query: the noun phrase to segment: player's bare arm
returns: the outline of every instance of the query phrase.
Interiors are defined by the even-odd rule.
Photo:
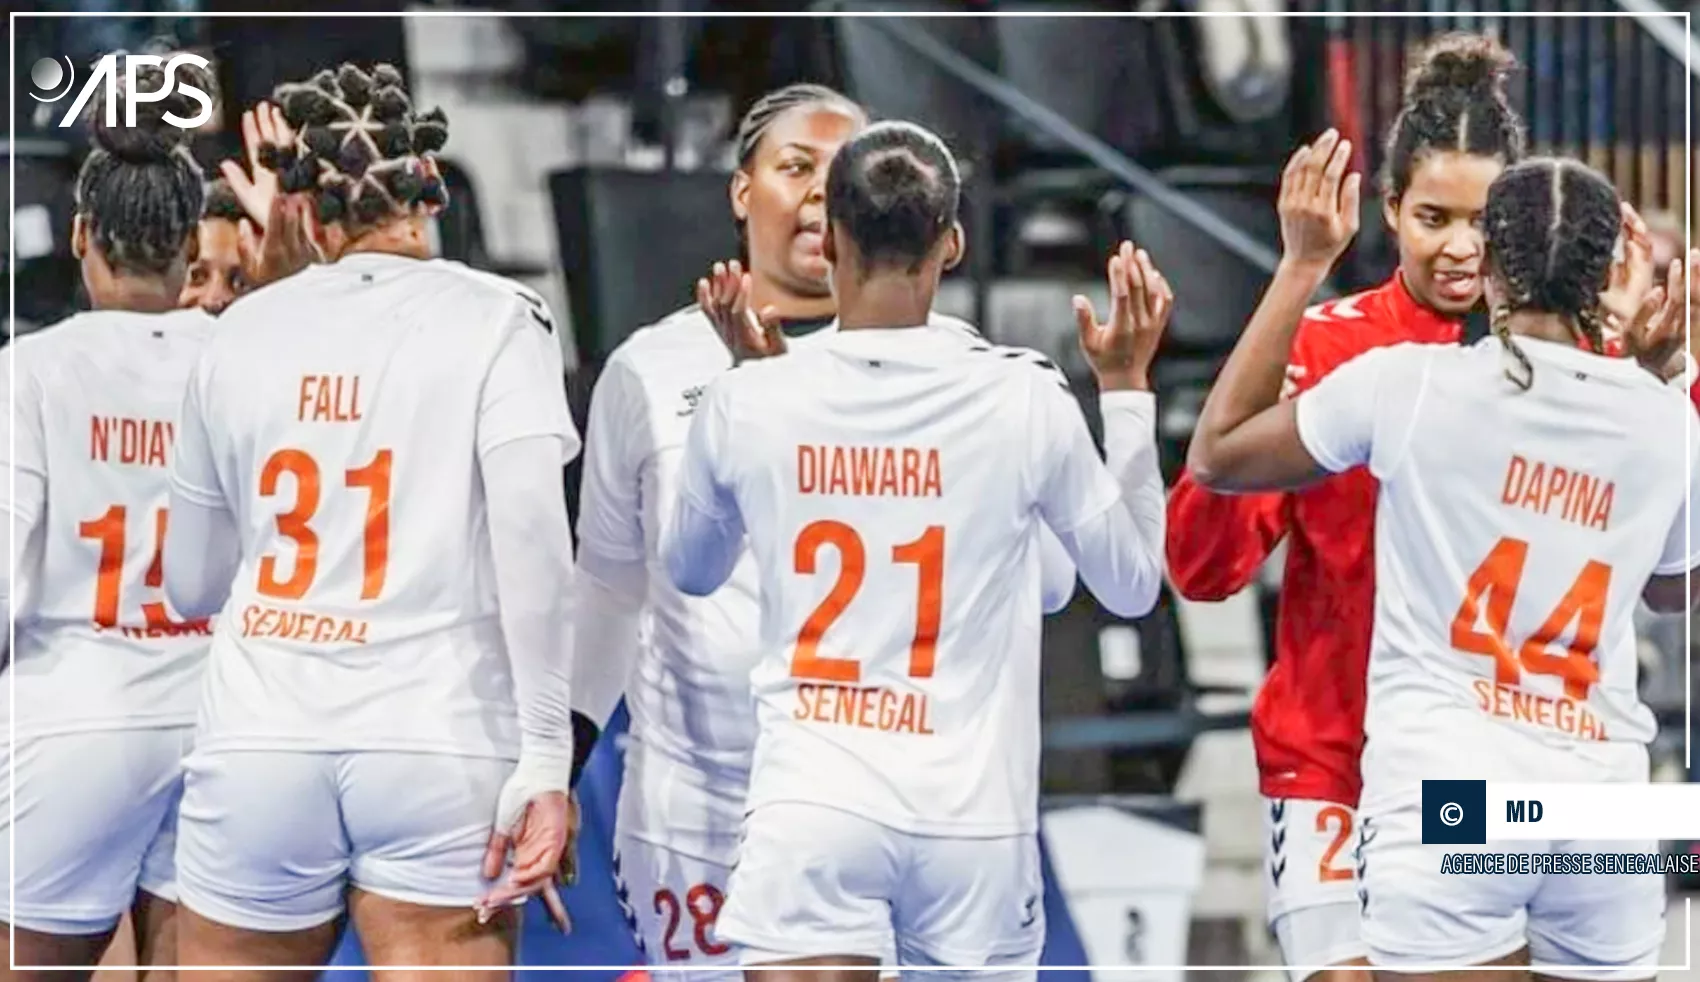
[[[1352,145],[1332,129],[1293,154],[1283,173],[1279,201],[1283,256],[1274,279],[1207,398],[1188,453],[1188,466],[1199,483],[1218,491],[1259,490],[1295,486],[1319,476],[1321,472],[1299,440],[1293,400],[1281,400],[1293,335],[1306,307],[1358,230],[1362,175],[1348,172]]]

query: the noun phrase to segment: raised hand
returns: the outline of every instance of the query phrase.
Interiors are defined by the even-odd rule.
[[[1359,229],[1360,216],[1361,174],[1347,173],[1353,145],[1331,128],[1310,145],[1300,147],[1289,160],[1282,175],[1278,204],[1284,259],[1308,265],[1332,266],[1344,252]]]
[[[714,326],[719,336],[731,354],[735,365],[747,360],[777,356],[785,353],[786,345],[777,309],[770,305],[757,312],[750,308],[752,279],[737,260],[715,263],[709,276],[698,281],[696,291],[697,303]]]
[[[288,125],[280,108],[268,102],[262,102],[243,113],[241,125],[247,169],[233,159],[220,163],[220,173],[230,185],[250,220],[262,231],[266,229],[272,213],[272,203],[279,193],[279,176],[260,162],[260,147],[267,145],[282,147],[293,143],[295,135]]]
[[[1622,217],[1620,237],[1621,248],[1610,269],[1607,287],[1600,295],[1599,305],[1607,313],[1613,329],[1621,333],[1633,320],[1648,292],[1654,287],[1656,270],[1653,258],[1653,244],[1647,224],[1628,202],[1621,204]]]
[[[257,232],[254,224],[244,221],[239,227],[239,248],[245,276],[252,287],[256,288],[291,275],[323,259],[314,238],[315,203],[310,194],[277,194],[268,203],[268,217],[264,232]]]
[[[1099,322],[1089,298],[1077,295],[1072,299],[1081,345],[1102,390],[1149,390],[1149,370],[1173,309],[1173,292],[1144,249],[1136,250],[1131,242],[1123,242],[1107,263],[1107,277],[1112,303],[1109,322]]]
[[[1662,378],[1673,378],[1680,369],[1680,354],[1687,340],[1685,329],[1689,308],[1700,302],[1700,275],[1700,250],[1690,252],[1686,262],[1672,261],[1665,287],[1654,288],[1644,296],[1634,317],[1623,334],[1624,347],[1641,365]]]

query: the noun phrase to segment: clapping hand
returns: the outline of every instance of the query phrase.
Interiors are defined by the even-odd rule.
[[[786,346],[777,309],[769,305],[758,312],[751,309],[752,278],[736,259],[725,263],[715,263],[709,276],[698,280],[696,290],[697,304],[713,324],[720,338],[732,355],[734,365],[752,359],[772,357],[786,353]]]
[[[1109,321],[1100,323],[1088,297],[1075,296],[1073,302],[1081,346],[1103,390],[1149,390],[1149,370],[1173,309],[1174,297],[1169,285],[1143,249],[1136,249],[1131,242],[1123,242],[1107,263],[1107,279],[1112,302]]]

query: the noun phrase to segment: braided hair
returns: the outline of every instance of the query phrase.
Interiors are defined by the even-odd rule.
[[[1395,202],[1406,193],[1419,160],[1424,154],[1447,151],[1498,158],[1510,165],[1524,155],[1524,125],[1506,93],[1505,80],[1517,64],[1514,56],[1492,37],[1455,31],[1433,39],[1423,48],[1406,77],[1403,104],[1387,136],[1382,184],[1384,193]]]
[[[1508,369],[1507,377],[1525,391],[1533,384],[1533,365],[1511,336],[1509,323],[1512,313],[1527,311],[1562,315],[1574,332],[1597,353],[1605,352],[1605,323],[1599,307],[1599,295],[1606,287],[1621,224],[1620,199],[1609,179],[1579,162],[1555,158],[1530,158],[1504,171],[1490,188],[1484,226],[1490,274],[1503,286],[1505,297],[1492,313],[1492,330],[1517,363],[1515,373]]]
[[[74,190],[75,213],[83,219],[91,243],[114,272],[146,276],[166,276],[183,261],[186,246],[195,236],[205,197],[202,171],[189,149],[192,132],[165,121],[165,114],[191,118],[199,111],[197,102],[177,87],[162,100],[137,103],[135,126],[122,125],[123,113],[117,115],[120,125],[107,127],[106,88],[91,100],[86,120],[93,148],[79,170]],[[167,83],[163,65],[140,65],[134,76],[141,91],[159,92]],[[186,81],[216,98],[216,85],[210,72],[188,65],[179,65],[176,71],[192,75]],[[119,81],[111,87],[117,99],[127,101],[127,72],[117,71]]]
[[[936,135],[913,123],[887,122],[874,125],[847,143],[833,160],[827,177],[827,213],[831,222],[845,230],[868,266],[901,266],[915,274],[928,254],[956,221],[960,197],[960,176],[954,156]]]
[[[740,119],[736,129],[735,142],[738,169],[748,173],[766,135],[778,119],[794,109],[809,107],[837,109],[858,120],[866,120],[868,114],[864,108],[843,94],[827,86],[811,83],[796,83],[768,92],[753,103]],[[746,219],[736,218],[740,257],[747,267],[749,261]]]
[[[448,196],[441,180],[425,168],[424,159],[442,149],[448,138],[447,119],[440,109],[416,115],[399,70],[389,64],[379,64],[369,73],[347,62],[335,71],[323,70],[305,82],[284,84],[275,89],[274,98],[297,137],[292,146],[262,148],[261,163],[280,174],[280,189],[287,193],[313,193],[320,223],[338,223],[352,236],[413,213],[418,205],[446,205]]]

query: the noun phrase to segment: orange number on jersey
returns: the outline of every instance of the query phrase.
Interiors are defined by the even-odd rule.
[[[100,543],[93,622],[101,628],[113,628],[117,624],[126,533],[126,507],[115,503],[99,518],[78,523],[78,535],[82,538],[95,540]]]
[[[820,520],[805,526],[794,543],[794,567],[799,574],[814,575],[818,550],[829,543],[839,550],[841,561],[839,576],[832,589],[808,617],[799,632],[790,675],[794,678],[853,684],[860,681],[860,663],[854,659],[820,657],[816,653],[822,636],[847,608],[862,585],[866,572],[866,551],[862,539],[849,525],[833,520]],[[944,528],[930,525],[918,540],[893,547],[892,562],[918,565],[916,632],[911,645],[909,676],[924,679],[933,674],[942,609],[944,546]]]
[[[296,601],[304,596],[316,573],[318,539],[308,523],[318,508],[320,496],[320,473],[316,462],[305,451],[285,449],[276,452],[268,459],[262,471],[258,488],[260,497],[275,496],[280,477],[287,471],[294,479],[296,490],[295,504],[290,511],[276,516],[276,526],[279,534],[295,542],[296,555],[290,579],[280,582],[276,576],[277,556],[269,554],[260,558],[257,591],[264,596]]]
[[[387,570],[389,538],[389,510],[391,483],[392,452],[388,449],[379,450],[371,463],[363,467],[347,470],[346,482],[349,487],[363,487],[369,490],[368,504],[363,536],[364,558],[364,573],[361,600],[375,599],[382,591]]]
[[[799,574],[814,575],[817,555],[823,545],[832,544],[840,552],[840,572],[831,590],[805,621],[799,632],[791,669],[792,677],[843,683],[854,683],[860,680],[860,663],[852,659],[824,658],[816,654],[820,640],[830,626],[844,611],[860,588],[865,575],[866,555],[862,541],[855,531],[843,523],[830,520],[812,522],[800,532],[794,547],[794,568]]]
[[[1321,883],[1349,880],[1354,876],[1351,868],[1340,869],[1333,863],[1351,835],[1353,823],[1351,811],[1337,805],[1329,805],[1318,812],[1314,831],[1320,834],[1329,834],[1328,825],[1333,824],[1337,825],[1330,843],[1319,860],[1318,878]]]
[[[78,537],[98,541],[100,545],[93,621],[98,627],[110,629],[118,625],[123,566],[127,534],[127,508],[123,505],[114,504],[98,518],[78,523]],[[167,527],[168,509],[160,508],[155,511],[154,534],[154,551],[143,580],[144,587],[157,590],[163,586],[163,544]],[[150,601],[141,605],[144,621],[150,627],[182,626],[170,621],[164,602]]]
[[[1561,677],[1567,697],[1585,700],[1591,686],[1599,680],[1598,666],[1590,658],[1598,644],[1610,582],[1611,566],[1597,561],[1589,561],[1543,624],[1514,651],[1507,636],[1511,610],[1526,566],[1529,543],[1518,539],[1502,537],[1468,579],[1465,596],[1451,624],[1451,643],[1458,650],[1495,658],[1495,683],[1510,686],[1519,685],[1523,673]],[[1546,649],[1560,637],[1574,620],[1579,624],[1564,656],[1554,656]],[[1477,630],[1476,623],[1484,612],[1479,599],[1486,595],[1486,630]]]
[[[930,525],[918,540],[892,548],[893,561],[899,563],[915,563],[918,567],[917,613],[915,638],[912,643],[909,673],[912,678],[932,677],[942,611],[944,528]]]
[[[262,470],[258,494],[265,498],[276,494],[279,478],[287,471],[296,481],[295,506],[276,517],[277,532],[295,542],[296,558],[290,579],[279,583],[276,574],[277,557],[269,554],[260,558],[257,591],[265,596],[296,601],[306,594],[315,576],[319,538],[309,525],[319,506],[321,494],[320,468],[315,460],[304,451],[288,448],[273,453]],[[345,485],[369,491],[363,538],[364,569],[361,600],[373,600],[381,593],[387,572],[391,491],[392,451],[382,448],[369,464],[346,471]]]

